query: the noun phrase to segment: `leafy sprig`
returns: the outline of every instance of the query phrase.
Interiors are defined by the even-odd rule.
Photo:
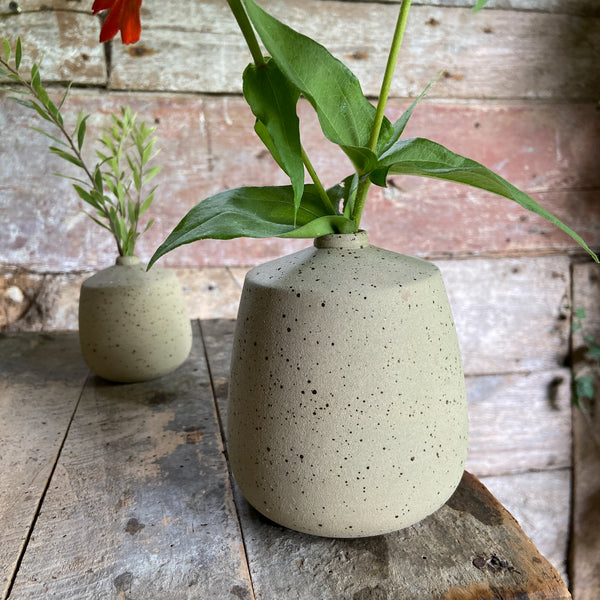
[[[52,101],[41,80],[39,64],[34,63],[27,79],[20,72],[22,53],[21,39],[17,39],[13,55],[8,39],[2,38],[2,55],[0,59],[0,73],[17,86],[9,90],[16,95],[12,99],[32,111],[59,130],[60,138],[41,128],[31,128],[51,139],[50,152],[83,171],[82,177],[61,176],[73,180],[73,187],[78,195],[93,211],[85,213],[96,223],[111,233],[116,242],[119,255],[130,256],[134,254],[136,243],[140,236],[152,226],[154,219],[149,220],[140,233],[140,219],[152,204],[155,196],[156,185],[147,193],[145,185],[160,172],[161,167],[149,165],[157,154],[155,128],[147,126],[145,122],[138,123],[137,117],[129,107],[121,107],[119,113],[111,114],[112,124],[104,128],[100,137],[97,141],[100,147],[95,153],[99,162],[90,168],[82,155],[90,115],[79,112],[74,128],[70,131],[66,128],[61,111],[69,92],[68,87],[57,105]]]
[[[323,46],[279,21],[252,0],[227,0],[251,52],[253,63],[246,68],[243,78],[243,94],[256,118],[255,131],[281,169],[290,177],[290,185],[276,188],[239,188],[223,192],[204,200],[186,215],[152,257],[150,265],[168,252],[184,244],[207,238],[228,239],[239,237],[315,237],[326,234],[358,231],[370,185],[386,187],[388,174],[413,175],[458,182],[498,194],[547,219],[570,236],[598,262],[598,258],[579,235],[542,207],[531,197],[476,161],[463,157],[432,141],[422,138],[400,139],[417,102],[427,93],[427,89],[393,125],[384,115],[392,77],[403,36],[411,0],[402,0],[377,108],[366,97],[356,76]],[[325,190],[302,145],[296,108],[300,97],[306,98],[315,110],[324,135],[347,155],[355,172],[343,177],[337,185]],[[257,34],[270,56],[262,57]],[[477,0],[473,11],[481,9],[488,0]],[[305,168],[313,184],[304,184]],[[265,210],[275,203],[277,210]]]
[[[572,329],[573,333],[580,331],[582,332],[582,338],[585,344],[580,353],[588,367],[593,367],[593,371],[597,371],[600,364],[600,341],[594,336],[589,334],[583,333],[584,326],[584,322],[587,316],[584,308],[578,307],[574,313]],[[594,382],[594,378],[588,369],[576,374],[574,378],[574,401],[577,407],[584,413],[588,411],[587,404],[595,399],[596,393]]]

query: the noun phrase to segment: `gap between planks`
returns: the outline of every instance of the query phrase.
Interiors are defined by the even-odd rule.
[[[56,453],[52,462],[52,466],[49,473],[39,498],[38,498],[28,531],[19,549],[18,556],[1,600],[9,600],[12,590],[37,522],[44,501],[52,480],[75,416],[85,389],[90,377],[89,371],[79,391],[78,397],[72,412]]]
[[[198,328],[200,336],[209,379],[211,395],[213,403],[213,408],[218,425],[224,454],[226,462],[230,487],[232,491],[236,488],[228,457],[225,430],[221,413],[218,406],[216,388],[212,371],[208,348],[205,342],[205,337],[201,320],[197,320]],[[246,566],[251,596],[251,600],[255,600],[254,584],[248,556],[248,551],[246,539],[241,519],[239,508],[236,501],[236,494],[232,493],[233,503],[242,542],[243,553]]]

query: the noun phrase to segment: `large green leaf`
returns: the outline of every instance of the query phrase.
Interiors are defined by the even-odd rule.
[[[245,69],[243,80],[243,89],[244,95],[253,113],[264,126],[269,135],[268,142],[264,133],[257,131],[274,157],[290,178],[294,192],[294,207],[299,208],[304,186],[304,168],[299,128],[299,120],[295,110],[300,94],[298,90],[291,85],[272,60],[268,60],[265,64],[259,67],[252,64]],[[276,152],[272,151],[273,146]]]
[[[456,154],[439,144],[423,138],[413,138],[396,142],[391,149],[380,157],[378,168],[371,175],[372,181],[378,185],[385,186],[388,173],[423,176],[461,183],[492,192],[516,202],[523,207],[545,218],[570,236],[598,262],[598,258],[579,235],[542,207],[529,196],[492,171],[475,161]]]
[[[376,110],[363,94],[359,80],[343,63],[331,55],[325,47],[285,25],[267,13],[252,0],[243,0],[249,17],[265,46],[287,79],[311,102],[317,113],[323,132],[328,139],[342,147],[354,164],[363,172],[372,168],[369,162],[373,157],[368,148],[372,125]],[[391,134],[391,125],[387,119],[383,123],[381,137],[387,140]]]
[[[203,239],[230,239],[240,237],[262,238],[271,237],[312,237],[326,233],[347,232],[354,227],[354,223],[342,216],[331,215],[323,203],[314,184],[305,185],[301,204],[297,214],[294,208],[294,193],[291,186],[261,187],[243,187],[221,192],[202,201],[190,210],[155,253],[149,263],[149,267],[166,253],[182,245]]]

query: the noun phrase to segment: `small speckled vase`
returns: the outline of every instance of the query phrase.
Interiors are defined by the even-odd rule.
[[[191,324],[187,312],[182,290],[174,273],[156,266],[148,272],[136,256],[117,257],[115,265],[99,272],[82,283],[79,304],[79,325],[80,343],[84,359],[95,374],[114,382],[137,382],[149,380],[169,373],[182,364],[189,354],[192,342]]]
[[[229,457],[234,476],[243,494],[256,509],[276,523],[305,533],[333,537],[356,537],[378,535],[410,526],[437,510],[451,496],[462,477],[467,448],[468,422],[462,362],[450,307],[439,269],[430,263],[371,246],[365,231],[355,234],[329,235],[316,239],[312,247],[252,269],[247,275],[242,292],[232,356],[228,420]]]

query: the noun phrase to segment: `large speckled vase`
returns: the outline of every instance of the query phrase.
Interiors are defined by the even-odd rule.
[[[174,272],[154,266],[149,272],[136,256],[117,257],[115,265],[99,272],[82,283],[79,304],[79,325],[80,343],[84,359],[95,374],[114,382],[137,382],[149,380],[169,373],[182,364],[189,354],[192,342],[191,324],[187,312],[182,290]]]
[[[410,526],[440,508],[452,494],[462,477],[467,448],[468,422],[462,362],[450,307],[439,270],[431,263],[370,246],[366,232],[327,236],[315,239],[314,246],[250,270],[244,283],[233,348],[228,416],[229,457],[234,476],[244,496],[257,510],[276,523],[305,533],[334,537],[356,537],[382,534]]]

